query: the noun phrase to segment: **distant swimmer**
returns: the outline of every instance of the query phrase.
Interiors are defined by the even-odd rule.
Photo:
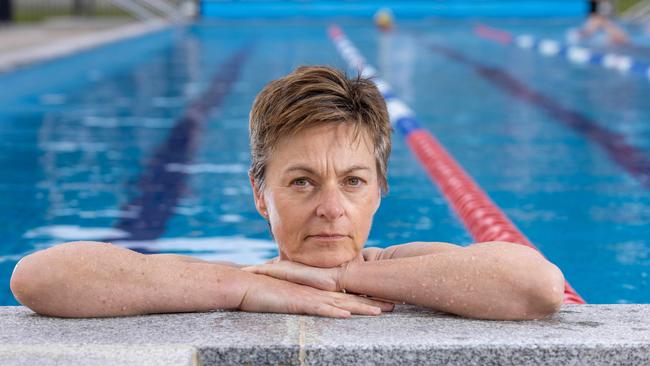
[[[588,18],[583,27],[577,33],[577,39],[581,40],[590,37],[601,29],[606,33],[610,42],[614,44],[628,44],[628,37],[625,31],[618,26],[610,19],[613,13],[613,6],[608,0],[589,0],[589,13]]]
[[[374,18],[375,25],[382,31],[386,32],[392,30],[394,26],[394,19],[392,11],[388,8],[381,8],[375,13]]]

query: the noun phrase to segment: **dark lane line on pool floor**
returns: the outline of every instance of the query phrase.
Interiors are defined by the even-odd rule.
[[[469,66],[483,78],[516,98],[542,110],[554,119],[580,133],[604,149],[610,158],[640,182],[643,187],[650,188],[650,160],[643,151],[627,143],[623,135],[601,126],[595,121],[577,111],[571,110],[552,98],[533,89],[517,79],[501,68],[483,64],[470,58],[458,51],[443,46],[428,44],[429,48],[433,51],[443,55],[452,60]]]
[[[177,121],[164,142],[155,150],[146,167],[137,180],[136,186],[138,194],[122,207],[122,211],[132,213],[136,216],[123,218],[113,226],[128,233],[130,237],[115,239],[120,241],[151,240],[156,239],[164,233],[169,218],[173,215],[173,211],[186,186],[187,175],[185,172],[167,169],[168,164],[186,164],[191,161],[198,146],[202,128],[210,116],[222,103],[231,90],[234,83],[239,77],[243,64],[250,54],[252,47],[246,46],[221,64],[206,91],[191,103],[185,112]],[[130,248],[142,252],[148,252],[143,248]]]

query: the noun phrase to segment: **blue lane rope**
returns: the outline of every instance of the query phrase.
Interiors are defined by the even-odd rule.
[[[632,74],[644,77],[650,80],[650,63],[636,60],[630,56],[618,53],[608,52],[599,52],[587,47],[582,46],[568,45],[552,39],[538,38],[532,35],[528,34],[513,35],[507,32],[494,28],[483,25],[480,25],[475,28],[475,33],[480,37],[493,40],[503,44],[508,44],[513,45],[522,49],[533,50],[544,56],[550,57],[557,56],[565,58],[572,63],[581,65],[588,64],[614,70],[624,74]]]

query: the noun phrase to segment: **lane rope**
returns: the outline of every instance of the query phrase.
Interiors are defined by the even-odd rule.
[[[497,42],[504,45],[511,45],[523,49],[536,51],[541,55],[549,57],[558,56],[566,58],[570,63],[581,65],[589,64],[617,71],[624,74],[633,74],[645,77],[650,80],[650,63],[635,60],[633,57],[617,53],[599,52],[589,48],[580,46],[567,45],[552,39],[539,39],[529,34],[514,35],[508,32],[481,24],[474,28],[474,33],[478,36],[482,38]]]
[[[328,30],[329,35],[341,55],[351,68],[357,70],[363,77],[372,78],[385,99],[392,124],[406,140],[408,145],[459,217],[472,236],[477,242],[498,241],[506,241],[521,244],[539,251],[475,182],[443,147],[431,133],[421,127],[413,111],[397,97],[388,83],[379,77],[377,70],[368,64],[357,49],[338,26],[331,26]],[[584,304],[585,302],[565,280],[564,304]]]
[[[610,159],[635,179],[645,188],[650,188],[650,160],[645,151],[627,142],[627,137],[623,134],[606,128],[599,122],[578,110],[571,109],[555,98],[533,88],[517,78],[500,66],[484,64],[467,56],[461,52],[438,44],[427,44],[430,50],[447,58],[455,63],[467,66],[480,77],[515,99],[524,102],[548,115],[552,121],[569,128],[581,135],[588,141],[603,149]]]

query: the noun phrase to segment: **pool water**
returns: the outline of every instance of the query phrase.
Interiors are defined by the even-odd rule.
[[[198,23],[183,29],[169,30],[0,75],[0,215],[4,223],[0,228],[4,243],[0,248],[0,305],[17,305],[8,287],[12,269],[21,256],[58,243],[76,240],[105,240],[146,253],[175,253],[254,264],[277,254],[266,224],[255,210],[246,172],[248,167],[247,113],[256,94],[268,81],[283,76],[299,65],[326,64],[346,68],[326,33],[327,25],[337,22],[380,74],[503,210],[552,262],[558,265],[574,288],[590,303],[650,303],[649,278],[650,166],[644,164],[650,156],[650,80],[589,66],[575,66],[560,58],[546,58],[534,52],[499,45],[474,36],[472,29],[479,21],[435,20],[402,21],[393,34],[378,33],[368,19],[331,19],[327,21],[238,21]],[[413,241],[441,241],[467,245],[473,241],[400,137],[395,133],[389,169],[390,192],[375,217],[368,245],[381,247]],[[510,32],[559,39],[582,20],[491,21],[487,23]],[[635,58],[650,57],[636,48]],[[635,33],[635,40],[641,44],[645,36]]]

